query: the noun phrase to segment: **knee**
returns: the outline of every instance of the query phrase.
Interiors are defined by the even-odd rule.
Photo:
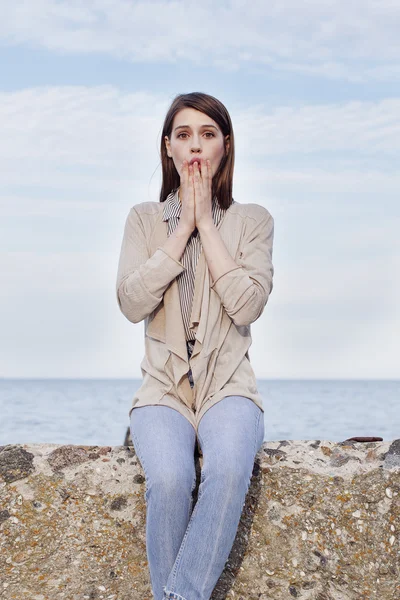
[[[234,489],[241,486],[247,486],[251,478],[253,467],[253,462],[250,466],[250,462],[245,460],[245,457],[232,455],[225,457],[225,460],[213,461],[213,464],[204,465],[203,469],[205,477],[209,476],[214,481],[225,489],[233,488]]]
[[[152,474],[150,478],[147,478],[147,487],[148,491],[152,490],[161,495],[167,495],[169,498],[175,494],[181,496],[186,493],[191,493],[196,481],[196,476],[195,469],[187,468],[182,468],[181,464],[178,468],[174,468],[172,465],[168,466],[163,465],[164,468]]]

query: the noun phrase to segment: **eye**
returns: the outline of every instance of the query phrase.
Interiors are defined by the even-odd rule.
[[[179,134],[178,133],[177,138],[186,139],[181,137],[182,136],[187,136],[188,134],[184,132],[183,132]],[[210,132],[205,132],[205,134],[204,135],[208,137],[208,136],[215,137],[214,133],[209,131]]]

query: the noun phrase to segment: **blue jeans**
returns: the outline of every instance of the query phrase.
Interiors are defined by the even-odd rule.
[[[177,600],[208,600],[223,570],[234,542],[252,474],[255,457],[264,440],[264,412],[251,400],[242,396],[226,396],[205,413],[198,426],[198,442],[203,455],[203,461],[197,502],[192,512],[193,499],[192,494],[196,484],[194,452],[197,434],[190,422],[175,409],[160,405],[139,407],[132,410],[130,428],[133,445],[145,474],[146,484],[146,548],[154,600],[172,599]]]

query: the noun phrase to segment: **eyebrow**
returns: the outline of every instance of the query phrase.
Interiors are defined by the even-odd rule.
[[[200,128],[213,128],[217,130],[218,131],[217,127],[211,124],[204,124],[206,125],[201,125]],[[190,129],[192,128],[188,125],[180,125],[182,126],[178,126],[173,130],[175,131],[182,128],[186,128]]]

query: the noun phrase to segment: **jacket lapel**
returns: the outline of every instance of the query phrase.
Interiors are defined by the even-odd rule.
[[[211,337],[215,340],[215,336],[206,336],[208,322],[208,318],[210,313],[210,302],[214,295],[210,295],[210,286],[211,280],[203,248],[198,261],[196,272],[194,293],[191,316],[191,326],[195,331],[196,342],[192,353],[191,360],[200,353],[201,349],[205,344],[205,349],[207,356],[214,348]],[[225,219],[227,211],[223,214],[217,226],[223,240],[223,230],[221,227]]]
[[[182,360],[188,363],[185,333],[180,307],[180,302],[178,284],[176,279],[174,279],[164,293],[163,301],[155,313],[154,317],[147,327],[147,335],[166,343],[168,349]],[[166,221],[163,221],[163,206],[161,202],[160,211],[157,218],[150,243],[150,249],[151,255],[160,247],[164,245],[168,238],[168,225]]]
[[[193,397],[193,392],[189,385],[187,374],[189,367],[184,326],[181,311],[178,283],[175,278],[165,292],[163,301],[156,310],[153,319],[148,325],[146,334],[165,343],[168,349],[172,354],[172,360],[175,383],[187,399]],[[191,315],[191,326],[195,331],[196,340],[190,361],[201,352],[203,345],[207,341],[206,336],[208,320],[210,309],[210,276],[203,249],[199,257],[196,270],[194,292]],[[160,202],[160,210],[158,214],[150,243],[151,256],[160,247],[164,245],[168,238],[168,223],[163,220],[163,206]],[[216,227],[219,229],[224,221],[226,212]],[[213,348],[205,348],[207,354]]]

